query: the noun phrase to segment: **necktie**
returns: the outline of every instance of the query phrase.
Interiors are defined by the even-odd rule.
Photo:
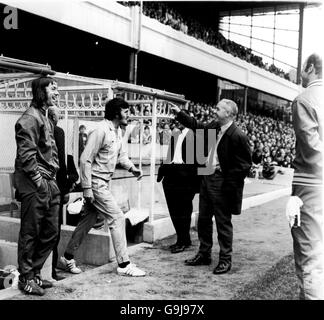
[[[211,153],[210,158],[209,160],[211,165],[214,169],[220,166],[219,165],[218,163],[216,166],[216,161],[215,157],[217,156],[217,145],[219,141],[221,131],[221,127],[219,126],[217,126],[216,129],[216,137],[215,146],[213,148],[213,152]]]
[[[216,151],[217,153],[216,149],[217,141],[218,143],[219,134],[221,130],[220,126],[216,126],[215,128],[216,130],[216,134],[215,145],[213,145],[209,151],[209,153],[208,157],[206,161],[206,165],[210,165],[212,166],[215,160],[214,159]],[[207,148],[207,146],[205,143],[205,148]]]

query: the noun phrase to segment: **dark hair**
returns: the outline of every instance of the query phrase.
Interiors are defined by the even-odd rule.
[[[308,69],[312,63],[314,65],[315,73],[316,74],[318,74],[321,78],[322,76],[322,59],[319,55],[314,53],[315,54],[310,55],[307,60],[305,70],[309,70]]]
[[[32,89],[32,96],[33,94],[32,103],[37,107],[42,107],[46,101],[47,99],[46,91],[45,89],[48,85],[53,83],[57,81],[50,77],[41,76],[43,77],[41,77],[33,80],[31,85]]]
[[[128,109],[129,107],[129,106],[128,102],[121,98],[113,98],[106,103],[105,108],[105,118],[109,120],[111,120],[115,119],[117,115],[120,116],[121,110],[124,109]]]

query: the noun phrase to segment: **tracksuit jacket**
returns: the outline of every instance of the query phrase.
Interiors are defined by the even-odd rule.
[[[43,177],[51,179],[55,178],[56,173],[59,167],[58,160],[57,148],[55,143],[53,131],[54,131],[53,126],[50,121],[46,118],[45,109],[36,107],[33,103],[18,120],[15,126],[16,134],[17,152],[15,164],[15,170],[25,172],[35,183]]]
[[[323,85],[322,78],[311,82],[303,92],[296,97],[292,104],[293,124],[296,136],[296,156],[293,162],[294,171],[293,185],[317,186],[322,184],[322,168],[323,136],[323,114],[324,110],[323,89]]]

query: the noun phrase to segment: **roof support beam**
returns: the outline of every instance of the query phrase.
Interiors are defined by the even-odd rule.
[[[299,11],[300,9],[299,16],[299,32],[298,49],[298,53],[297,72],[297,84],[300,84],[301,82],[301,77],[302,59],[302,51],[303,33],[303,29],[304,11],[304,3],[301,3],[299,6]]]

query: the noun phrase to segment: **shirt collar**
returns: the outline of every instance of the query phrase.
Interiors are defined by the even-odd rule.
[[[40,107],[39,110],[45,115],[46,115],[46,111],[47,109],[44,105]]]
[[[180,129],[180,133],[185,136],[189,130],[189,129],[185,127],[182,131]]]
[[[226,124],[222,126],[221,127],[221,132],[223,133],[232,125],[233,121],[231,121]]]
[[[38,107],[36,104],[32,102],[31,105],[32,106],[36,109],[37,109],[44,115],[46,115],[46,110],[45,106]]]
[[[323,85],[323,83],[322,79],[317,79],[312,81],[308,84],[307,88],[314,85]]]
[[[112,121],[111,121],[107,119],[105,119],[106,123],[107,123],[108,127],[111,131],[115,131],[116,129]],[[119,129],[118,127],[117,130]]]

